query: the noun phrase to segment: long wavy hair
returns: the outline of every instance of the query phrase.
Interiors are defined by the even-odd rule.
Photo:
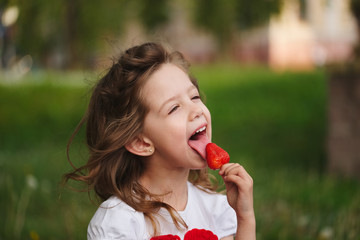
[[[83,182],[88,186],[88,191],[94,190],[98,197],[103,201],[112,196],[116,196],[137,211],[143,212],[145,217],[149,219],[153,227],[155,236],[158,232],[158,222],[155,216],[160,208],[164,208],[168,210],[177,229],[187,228],[186,223],[171,206],[160,201],[160,196],[152,194],[140,184],[139,180],[145,169],[142,157],[132,154],[124,146],[142,132],[145,117],[149,110],[141,96],[141,90],[150,75],[159,69],[162,64],[169,63],[176,65],[188,74],[193,84],[198,88],[198,84],[195,78],[191,77],[189,73],[189,64],[180,52],[169,52],[162,45],[155,43],[146,43],[141,45],[133,47],[122,53],[118,59],[114,61],[107,73],[102,77],[94,87],[86,113],[75,130],[68,143],[67,150],[68,159],[74,170],[64,176],[65,181],[73,180]],[[69,156],[69,149],[73,140],[83,125],[86,125],[86,137],[89,156],[87,163],[80,167],[75,167]],[[189,181],[202,189],[214,191],[215,187],[209,176],[206,168],[201,170],[190,170]]]

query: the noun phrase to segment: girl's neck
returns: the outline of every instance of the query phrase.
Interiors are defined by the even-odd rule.
[[[161,201],[168,204],[178,211],[181,211],[185,209],[187,202],[188,195],[187,188],[187,182],[189,171],[176,171],[168,172],[156,171],[152,171],[148,169],[140,178],[140,182],[150,193],[158,195],[164,195],[160,197]]]

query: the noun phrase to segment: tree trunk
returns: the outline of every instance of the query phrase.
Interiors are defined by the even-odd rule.
[[[360,179],[360,74],[349,74],[334,74],[330,77],[329,88],[329,121],[328,144],[328,168],[331,173],[347,177],[354,177]]]

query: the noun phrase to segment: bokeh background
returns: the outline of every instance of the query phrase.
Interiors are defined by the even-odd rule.
[[[72,169],[66,158],[67,142],[85,110],[92,85],[110,65],[113,58],[127,48],[146,41],[159,41],[184,53],[192,64],[192,72],[198,79],[213,119],[213,140],[230,152],[231,160],[242,164],[254,178],[254,201],[257,220],[257,239],[360,239],[360,88],[358,32],[360,13],[358,0],[192,0],[104,0],[100,1],[68,0],[0,0],[0,239],[85,239],[87,225],[97,207],[86,192],[72,191],[84,187],[75,183],[62,186],[62,175]],[[71,160],[78,166],[87,162],[82,130],[75,140],[70,152]]]

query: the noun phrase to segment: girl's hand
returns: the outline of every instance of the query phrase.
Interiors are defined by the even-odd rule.
[[[255,217],[253,205],[253,181],[251,177],[242,166],[236,163],[227,163],[222,166],[219,172],[223,179],[227,190],[227,199],[230,206],[235,210],[239,222],[240,221],[251,221],[255,220]]]

